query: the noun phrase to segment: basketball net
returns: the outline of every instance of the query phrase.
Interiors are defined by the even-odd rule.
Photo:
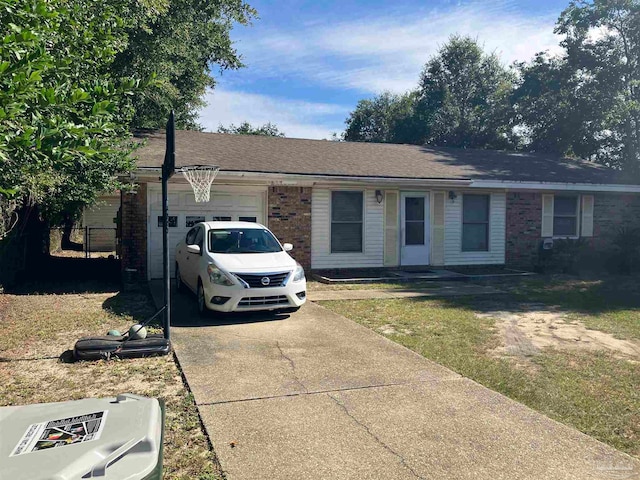
[[[193,189],[195,200],[198,203],[209,202],[211,186],[216,176],[219,171],[219,167],[215,166],[187,166],[180,169],[181,172]]]

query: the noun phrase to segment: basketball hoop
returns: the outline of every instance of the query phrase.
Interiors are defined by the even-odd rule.
[[[216,166],[186,166],[176,170],[181,172],[193,189],[195,200],[197,203],[208,202],[210,199],[210,192],[211,186],[220,168]]]

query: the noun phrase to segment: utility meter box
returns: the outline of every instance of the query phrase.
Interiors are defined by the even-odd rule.
[[[164,403],[160,400],[122,393],[115,398],[87,399],[66,402],[5,407],[0,408],[0,480],[69,480],[98,478],[102,480],[143,480],[162,479],[162,445],[164,422]]]

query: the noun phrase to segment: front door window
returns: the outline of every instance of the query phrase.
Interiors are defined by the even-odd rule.
[[[422,197],[405,197],[405,228],[406,234],[405,245],[424,245],[425,241],[425,199],[423,195]]]

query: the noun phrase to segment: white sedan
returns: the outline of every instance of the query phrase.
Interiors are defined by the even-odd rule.
[[[257,223],[247,222],[200,222],[190,230],[176,248],[175,280],[178,291],[184,291],[185,287],[196,293],[199,312],[204,315],[208,310],[223,312],[271,310],[290,312],[297,311],[306,300],[306,282],[304,270],[288,253],[294,246],[285,242],[283,246],[266,227]]]

